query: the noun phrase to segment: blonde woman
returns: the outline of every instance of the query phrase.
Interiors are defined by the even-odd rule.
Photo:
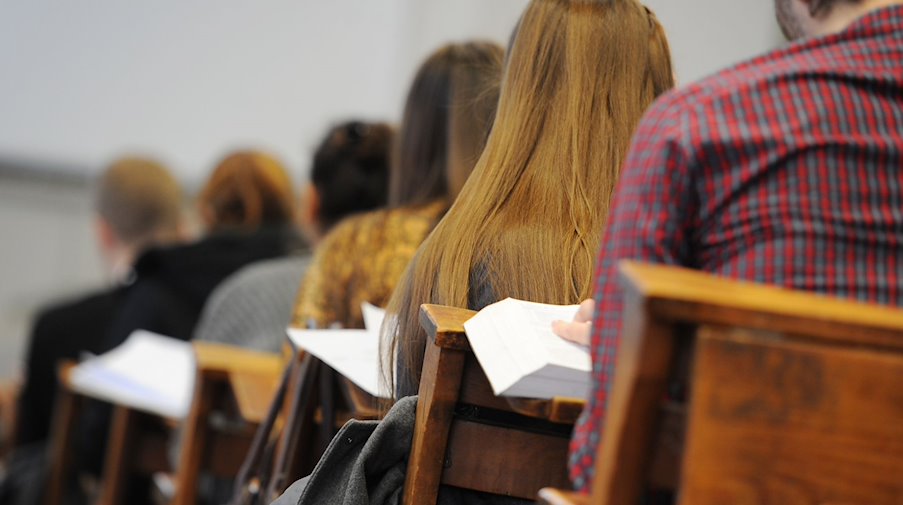
[[[432,303],[477,309],[507,297],[557,304],[575,304],[591,295],[593,262],[598,251],[612,193],[634,129],[644,111],[657,96],[674,86],[669,50],[662,27],[651,12],[635,0],[533,0],[522,17],[508,54],[496,118],[481,158],[452,208],[420,249],[388,305],[393,323],[384,328],[397,362],[383,367],[385,377],[397,373],[395,388],[397,398],[417,394],[426,338],[418,322],[420,304]]]

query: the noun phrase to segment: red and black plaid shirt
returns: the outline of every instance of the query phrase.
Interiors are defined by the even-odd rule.
[[[572,440],[571,477],[577,490],[589,489],[620,337],[622,301],[615,263],[626,258],[680,265],[720,275],[884,304],[900,305],[903,276],[903,5],[873,11],[838,34],[804,40],[737,66],[660,98],[649,110],[639,126],[624,166],[597,267],[596,314],[592,329],[593,391]]]

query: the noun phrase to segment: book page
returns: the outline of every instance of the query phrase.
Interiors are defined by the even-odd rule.
[[[82,394],[179,420],[187,416],[193,395],[196,369],[194,354],[190,343],[138,329],[131,334],[125,342],[111,351],[100,356],[90,358],[73,368],[70,378],[73,389]]]
[[[379,333],[386,314],[385,310],[367,302],[362,302],[361,306],[364,323],[366,330],[372,332]]]
[[[523,335],[528,327],[510,313],[510,305],[504,305],[500,302],[486,307],[466,322],[464,326],[470,346],[484,371],[495,394],[500,395],[510,388],[527,373],[531,372],[529,356],[525,358],[517,345],[512,345],[512,339],[506,338],[507,333]]]
[[[517,304],[524,319],[532,327],[532,332],[540,346],[534,349],[543,354],[547,362],[565,367],[578,369],[589,372],[591,365],[591,358],[588,348],[563,339],[555,334],[552,330],[552,322],[557,320],[572,321],[579,307],[578,305],[562,306],[545,304],[516,300]]]
[[[592,361],[587,348],[563,340],[552,332],[551,323],[556,320],[572,320],[578,309],[578,305],[560,306],[523,301],[510,298],[486,307],[464,324],[471,346],[492,387],[495,394],[547,398],[558,395],[569,396],[585,390]]]

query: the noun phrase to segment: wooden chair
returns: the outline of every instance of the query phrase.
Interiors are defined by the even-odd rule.
[[[368,420],[377,419],[379,414],[378,400],[362,390],[318,359],[300,349],[293,348],[294,358],[290,373],[286,397],[282,410],[283,427],[278,432],[268,481],[260,483],[267,497],[267,503],[280,496],[291,483],[311,472],[337,431],[350,419]]]
[[[188,417],[183,425],[183,434],[176,477],[176,489],[172,505],[189,505],[197,502],[198,477],[204,470],[221,477],[235,478],[248,450],[257,427],[266,416],[268,407],[274,396],[285,361],[278,355],[252,351],[232,346],[207,342],[193,342],[198,367],[194,396]]]
[[[173,432],[179,425],[179,420],[166,418],[123,405],[114,404],[109,434],[107,438],[107,449],[99,487],[100,493],[97,501],[98,505],[112,505],[122,503],[127,499],[132,477],[137,475],[149,478],[156,473],[171,473],[172,469],[167,452]]]
[[[423,305],[420,319],[429,337],[426,348],[419,392],[415,429],[405,485],[404,500],[405,505],[420,505],[436,503],[440,484],[484,492],[531,499],[542,486],[567,486],[566,459],[571,428],[583,405],[582,401],[564,399],[552,401],[509,401],[494,395],[483,372],[471,351],[462,324],[473,315],[473,311],[433,305]]]
[[[17,380],[2,380],[0,383],[0,462],[11,454],[17,441],[18,400],[22,387],[21,381]]]
[[[130,478],[135,475],[149,476],[159,472],[171,473],[175,472],[176,492],[173,502],[177,504],[196,503],[197,478],[203,470],[216,476],[234,478],[249,446],[254,433],[274,393],[283,362],[279,356],[255,352],[220,344],[195,342],[193,346],[197,360],[197,377],[192,405],[186,420],[167,419],[123,405],[114,405],[98,501],[102,505],[121,504],[127,494]],[[75,426],[85,398],[71,389],[68,379],[71,363],[61,370],[61,385],[51,450],[51,474],[46,503],[53,505],[61,503],[71,471]],[[173,433],[181,427],[185,429],[177,470],[171,467],[167,452]]]
[[[685,269],[625,262],[620,269],[626,282],[622,340],[592,492],[589,498],[547,489],[540,494],[541,504],[637,504],[656,451],[655,436],[661,431],[657,409],[670,383],[687,384],[687,423],[681,431],[685,441],[679,468],[678,502],[697,505],[732,503],[836,503],[903,504],[903,310],[863,304],[771,287],[728,280]]]
[[[58,368],[58,379],[60,386],[58,390],[52,419],[50,440],[48,446],[48,455],[50,463],[46,494],[44,500],[47,505],[57,505],[61,504],[66,493],[71,473],[71,468],[74,451],[74,440],[77,428],[77,422],[83,407],[85,398],[73,391],[70,385],[69,376],[74,363],[70,361],[62,361]]]

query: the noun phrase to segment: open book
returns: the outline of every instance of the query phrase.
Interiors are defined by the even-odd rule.
[[[289,327],[287,333],[294,344],[315,356],[369,394],[378,397],[387,398],[391,397],[391,392],[382,387],[379,377],[379,354],[380,328],[385,314],[383,310],[365,302],[362,307],[366,329],[301,329]]]
[[[578,305],[566,306],[548,305],[509,298],[486,307],[464,324],[470,345],[482,367],[496,395],[546,399],[554,397],[586,398],[589,391],[589,372],[591,368],[591,359],[587,348],[561,339],[552,332],[551,325],[554,320],[571,321],[578,310]]]
[[[138,329],[131,334],[124,343],[105,354],[87,359],[72,369],[70,379],[71,387],[81,394],[171,418],[180,419],[187,417],[193,395],[196,366],[193,350],[190,343]]]

